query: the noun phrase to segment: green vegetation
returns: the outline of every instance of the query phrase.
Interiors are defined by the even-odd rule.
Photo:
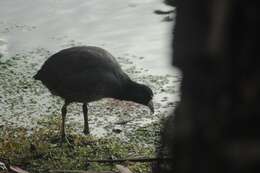
[[[105,131],[106,137],[85,136],[80,132],[83,128],[83,117],[79,114],[82,110],[82,107],[76,104],[70,105],[66,125],[67,134],[70,134],[71,141],[73,148],[66,145],[60,146],[60,111],[63,101],[58,97],[51,96],[49,92],[41,83],[34,80],[33,76],[37,71],[48,56],[52,53],[42,48],[29,51],[25,51],[7,58],[0,59],[0,127],[0,159],[5,158],[9,160],[12,165],[18,166],[32,173],[43,172],[47,172],[52,169],[83,170],[113,170],[115,166],[110,164],[90,163],[88,165],[85,161],[95,159],[118,159],[148,157],[154,157],[155,147],[159,139],[160,127],[160,120],[168,114],[167,110],[174,108],[175,104],[169,99],[171,95],[178,92],[179,75],[149,75],[146,69],[137,68],[134,64],[142,61],[143,57],[128,55],[123,58],[118,57],[118,60],[124,69],[134,80],[139,81],[150,86],[153,90],[156,97],[155,103],[156,113],[152,116],[146,108],[136,104],[107,99],[102,100],[90,104],[89,114],[90,122],[92,122],[93,132],[98,128]],[[149,171],[150,165],[146,163],[131,163],[127,166],[135,173],[143,173]]]
[[[11,165],[17,165],[26,170],[32,173],[43,172],[47,172],[50,170],[60,169],[73,170],[90,170],[103,171],[114,170],[114,165],[110,164],[92,163],[87,163],[86,160],[97,159],[120,159],[131,158],[150,157],[154,157],[155,150],[153,145],[150,144],[144,145],[145,137],[150,143],[157,137],[153,135],[154,129],[151,127],[158,128],[158,125],[152,125],[148,127],[144,127],[137,130],[132,136],[129,134],[127,138],[129,137],[128,141],[115,137],[104,137],[100,138],[91,136],[87,136],[79,134],[72,134],[73,130],[72,126],[68,125],[67,132],[70,136],[72,146],[65,144],[61,145],[59,141],[60,138],[59,133],[59,118],[50,118],[38,123],[42,127],[33,130],[28,134],[27,130],[23,128],[16,128],[0,127],[0,158],[5,158],[9,160]],[[135,173],[141,173],[148,172],[151,166],[147,163],[128,163],[128,167]]]

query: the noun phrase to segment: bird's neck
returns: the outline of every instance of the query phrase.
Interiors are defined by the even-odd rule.
[[[139,85],[139,84],[131,80],[130,80],[126,82],[122,88],[122,90],[119,98],[118,99],[122,100],[131,101],[135,101],[136,99],[136,92]]]

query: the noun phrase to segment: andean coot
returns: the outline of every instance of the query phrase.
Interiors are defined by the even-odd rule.
[[[84,126],[84,133],[89,134],[88,117],[88,110],[87,103],[104,98],[113,98],[121,100],[131,101],[148,106],[151,110],[152,113],[154,110],[152,102],[153,92],[148,86],[132,81],[125,72],[123,72],[120,66],[114,57],[108,52],[102,48],[89,46],[83,46],[81,47],[74,47],[62,50],[59,52],[51,56],[43,65],[34,78],[41,81],[49,89],[52,94],[59,96],[65,100],[65,102],[61,110],[62,114],[62,121],[61,130],[62,140],[66,139],[65,130],[65,121],[67,109],[66,108],[71,102],[83,102]]]

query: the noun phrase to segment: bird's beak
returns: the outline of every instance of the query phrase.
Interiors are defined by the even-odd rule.
[[[150,109],[152,114],[154,113],[154,107],[153,102],[154,101],[150,100],[147,105]]]

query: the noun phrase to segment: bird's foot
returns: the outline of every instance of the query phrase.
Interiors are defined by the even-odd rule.
[[[85,135],[89,135],[90,134],[89,129],[84,129],[83,132]]]
[[[66,144],[70,147],[72,147],[74,146],[70,143],[74,141],[73,140],[68,138],[66,135],[62,135],[60,142],[60,145]]]

